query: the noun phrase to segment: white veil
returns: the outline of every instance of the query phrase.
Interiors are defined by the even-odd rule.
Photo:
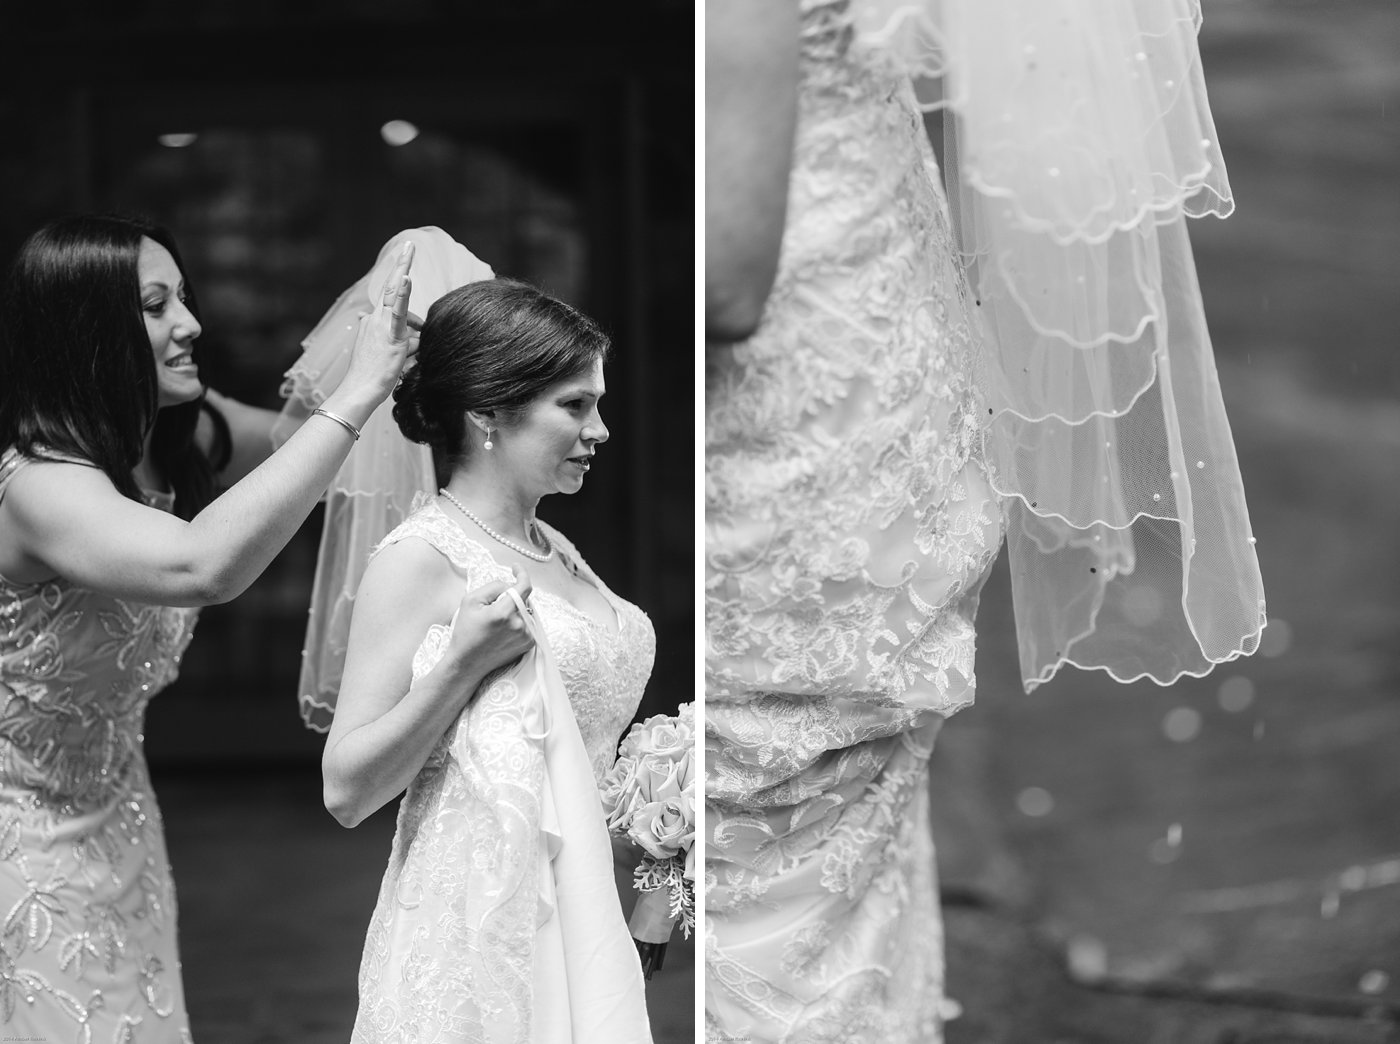
[[[1023,678],[1028,690],[1052,677],[1062,664],[1106,670],[1122,682],[1148,677],[1162,685],[1255,650],[1265,621],[1263,592],[1235,452],[1220,393],[1184,219],[1232,213],[1233,203],[1206,96],[1197,43],[1201,14],[1197,0],[857,0],[859,36],[895,54],[913,79],[924,109],[944,108],[946,173],[952,216],[984,329],[978,378],[987,400],[984,436],[993,485],[1009,499],[1007,536]]]
[[[410,513],[415,497],[436,489],[430,449],[404,439],[392,417],[392,398],[376,409],[325,495],[325,518],[314,581],[298,688],[302,716],[309,728],[323,732],[329,728],[340,684],[354,597],[373,548]],[[421,318],[441,295],[461,285],[495,277],[492,269],[436,226],[401,231],[383,246],[371,271],[344,292],[303,341],[303,354],[287,373],[281,394],[288,400],[273,432],[274,444],[282,444],[339,383],[348,363],[359,316],[383,307],[382,295],[404,241],[412,240],[416,247],[409,309]]]

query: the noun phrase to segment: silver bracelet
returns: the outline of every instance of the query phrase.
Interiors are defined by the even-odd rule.
[[[360,430],[348,420],[322,407],[317,407],[312,411],[312,415],[321,415],[343,427],[351,434],[354,440],[358,441],[361,435]]]

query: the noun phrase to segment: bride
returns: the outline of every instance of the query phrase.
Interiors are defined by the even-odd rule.
[[[644,613],[609,590],[562,534],[535,516],[543,496],[577,493],[609,433],[600,413],[608,339],[590,319],[523,282],[491,278],[490,270],[435,228],[410,232],[422,253],[413,291],[443,292],[427,311],[415,363],[394,392],[393,419],[406,438],[430,448],[438,495],[419,494],[416,509],[381,540],[359,582],[323,763],[325,803],[342,825],[353,826],[405,790],[393,846],[363,954],[354,1041],[650,1042],[640,965],[623,920],[597,784],[615,757],[617,737],[636,711],[654,657],[654,632]],[[395,485],[421,456],[385,428],[374,436],[383,489]],[[322,551],[353,561],[355,540],[331,539]],[[324,712],[333,688],[320,678],[308,687]],[[341,505],[328,503],[330,536],[356,529],[335,523]]]

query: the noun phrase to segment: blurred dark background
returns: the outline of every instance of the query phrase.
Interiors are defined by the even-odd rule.
[[[174,231],[202,305],[201,369],[210,385],[245,401],[276,408],[281,374],[299,354],[299,342],[342,290],[370,268],[381,244],[402,227],[438,224],[501,273],[533,282],[595,316],[616,341],[605,416],[614,435],[580,495],[545,500],[541,513],[568,533],[610,585],[648,610],[657,628],[661,652],[644,711],[672,709],[689,692],[692,678],[692,464],[693,152],[692,15],[687,5],[654,0],[622,15],[561,4],[151,2],[109,3],[27,6],[23,34],[6,27],[6,89],[0,97],[0,252],[7,260],[27,234],[48,218],[72,211],[136,210]],[[152,762],[308,758],[320,747],[289,715],[320,520],[318,515],[252,590],[230,606],[207,609],[182,680],[152,712],[148,748]],[[631,31],[639,20],[670,47],[635,47]]]
[[[1020,690],[1005,568],[993,576],[979,618],[978,705],[950,720],[934,757],[934,797],[948,917],[950,993],[964,1011],[949,1027],[948,1044],[1375,1044],[1400,1040],[1400,353],[1400,8],[1393,0],[1206,0],[1200,40],[1207,86],[1238,208],[1232,218],[1191,222],[1198,271],[1258,544],[1270,619],[1258,654],[1164,689],[1147,682],[1123,687],[1096,672],[1067,671],[1028,697]]]
[[[212,386],[251,403],[277,408],[280,376],[299,354],[299,342],[342,290],[370,268],[380,245],[402,227],[437,224],[504,275],[530,280],[595,317],[615,340],[604,413],[613,435],[580,495],[546,499],[540,513],[568,534],[610,586],[648,611],[658,633],[658,660],[640,715],[671,711],[691,694],[693,677],[694,7],[674,0],[598,5],[541,0],[494,3],[340,0],[68,0],[35,4],[4,3],[0,93],[0,253],[7,262],[25,236],[47,219],[69,212],[137,210],[174,231],[202,308],[201,371]],[[347,836],[319,806],[320,738],[299,723],[295,686],[321,520],[319,509],[262,578],[233,604],[205,609],[179,682],[151,705],[147,748],[165,810],[181,910],[185,971],[196,1040],[345,1040],[354,1008],[354,968],[392,829],[392,808]],[[688,947],[678,945],[658,982],[678,995],[660,1039],[689,1039]]]

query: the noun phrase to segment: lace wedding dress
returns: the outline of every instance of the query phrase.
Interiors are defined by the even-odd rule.
[[[621,914],[597,783],[615,761],[618,738],[638,707],[656,653],[653,628],[643,611],[612,593],[557,530],[542,525],[552,545],[604,594],[615,618],[609,627],[547,591],[535,590],[531,603],[549,655],[538,676],[511,669],[493,675],[434,750],[402,800],[389,863],[368,932],[359,978],[360,1007],[352,1038],[353,1044],[386,1044],[413,1041],[467,1044],[582,1044],[596,1040],[632,1044],[650,1042],[640,963]],[[513,574],[430,500],[386,537],[385,544],[413,537],[426,541],[448,559],[469,590],[493,581],[513,582]],[[413,677],[421,677],[441,659],[452,630],[434,624],[412,660]],[[554,685],[542,708],[528,696],[535,685]]]
[[[149,700],[174,680],[199,611],[139,604],[96,593],[60,579],[18,584],[0,577],[0,917],[0,1021],[5,1039],[91,1042],[95,1044],[188,1044],[190,1039],[177,953],[175,898],[159,813],[142,750],[144,715]],[[9,449],[0,459],[0,496],[28,459]],[[147,503],[169,511],[173,497],[149,492]]]
[[[940,1039],[942,943],[927,795],[929,758],[941,718],[973,701],[974,619],[980,588],[1002,540],[1002,514],[980,454],[979,399],[972,372],[976,304],[957,265],[940,175],[907,77],[886,54],[855,37],[843,0],[803,3],[798,125],[778,278],[757,333],[749,341],[708,353],[706,394],[707,656],[707,1027],[710,1041],[923,1044]]]

